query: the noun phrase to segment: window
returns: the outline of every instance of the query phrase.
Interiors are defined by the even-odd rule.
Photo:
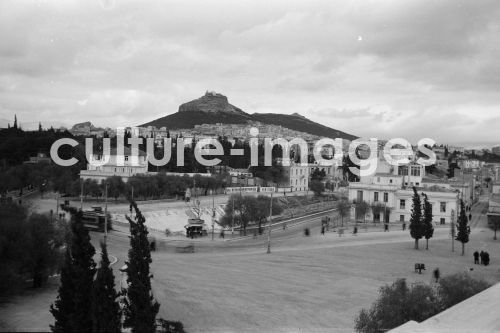
[[[386,202],[388,202],[388,198],[389,196],[387,192],[385,192],[384,195],[384,202],[388,203]]]
[[[374,200],[376,203],[379,199],[379,193],[378,192],[374,192]]]
[[[408,168],[405,166],[399,166],[398,169],[398,175],[408,175]]]
[[[377,182],[380,183],[380,177],[377,177]]]
[[[441,225],[445,224],[445,218],[440,218],[440,223]]]
[[[380,213],[375,213],[374,216],[374,222],[380,222]]]
[[[403,210],[405,209],[406,200],[402,199],[400,201],[400,209],[404,209]]]
[[[405,220],[405,216],[404,215],[400,215],[400,222],[404,222]]]
[[[125,161],[128,161],[128,156],[125,156]]]
[[[357,192],[357,202],[362,202],[363,200],[363,191],[359,190]]]
[[[440,212],[446,212],[446,202],[440,202]]]
[[[393,183],[393,179],[391,179],[388,181],[392,184]]]
[[[411,169],[411,176],[420,176],[420,166],[412,166]]]

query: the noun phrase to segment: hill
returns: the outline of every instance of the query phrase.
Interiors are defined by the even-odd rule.
[[[297,131],[304,132],[324,137],[354,140],[356,136],[322,125],[308,119],[303,116],[296,113],[291,115],[268,113],[258,113],[248,114],[239,108],[229,104],[227,97],[213,92],[207,92],[204,96],[179,106],[179,111],[173,114],[159,118],[150,122],[140,125],[141,127],[154,126],[158,128],[162,127],[166,127],[170,129],[187,129],[192,128],[196,125],[221,123],[228,124],[245,124],[251,121],[256,121],[266,124],[281,126]]]

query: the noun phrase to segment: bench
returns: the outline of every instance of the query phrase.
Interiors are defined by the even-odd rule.
[[[415,272],[419,271],[418,272],[420,275],[421,273],[422,270],[426,270],[425,265],[426,264],[420,263],[415,263]]]
[[[194,244],[189,244],[191,245],[183,246],[178,246],[175,248],[175,252],[178,253],[194,253],[195,251]]]

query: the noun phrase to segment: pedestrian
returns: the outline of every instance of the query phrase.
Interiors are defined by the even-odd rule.
[[[224,229],[221,229],[220,235],[221,236],[219,237],[224,239],[225,235]]]
[[[357,235],[358,230],[357,226],[355,226],[353,232],[354,235]]]
[[[480,264],[483,265],[484,259],[484,253],[486,252],[482,251],[481,251],[479,255],[480,257]]]
[[[483,263],[485,266],[488,266],[490,261],[489,253],[488,252],[484,252],[484,256]]]
[[[406,229],[406,224],[407,223],[403,222],[402,227],[403,231],[407,230]]]
[[[478,254],[477,250],[473,253],[474,259],[474,264],[479,264],[479,252]]]
[[[325,228],[323,225],[321,228],[321,235],[324,235],[325,233]]]
[[[440,273],[439,268],[437,268],[433,271],[433,275],[436,283],[438,282],[440,275]]]
[[[388,223],[385,223],[384,226],[384,231],[387,232],[389,231],[389,228]]]

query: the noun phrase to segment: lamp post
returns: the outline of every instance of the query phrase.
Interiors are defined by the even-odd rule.
[[[107,241],[108,223],[107,207],[108,191],[108,185],[106,181],[105,184],[105,215],[104,232],[104,241],[105,245]]]
[[[267,249],[267,253],[270,254],[271,252],[271,234],[272,216],[272,210],[273,196],[273,192],[271,192],[270,203],[269,223],[268,232],[268,238]]]

